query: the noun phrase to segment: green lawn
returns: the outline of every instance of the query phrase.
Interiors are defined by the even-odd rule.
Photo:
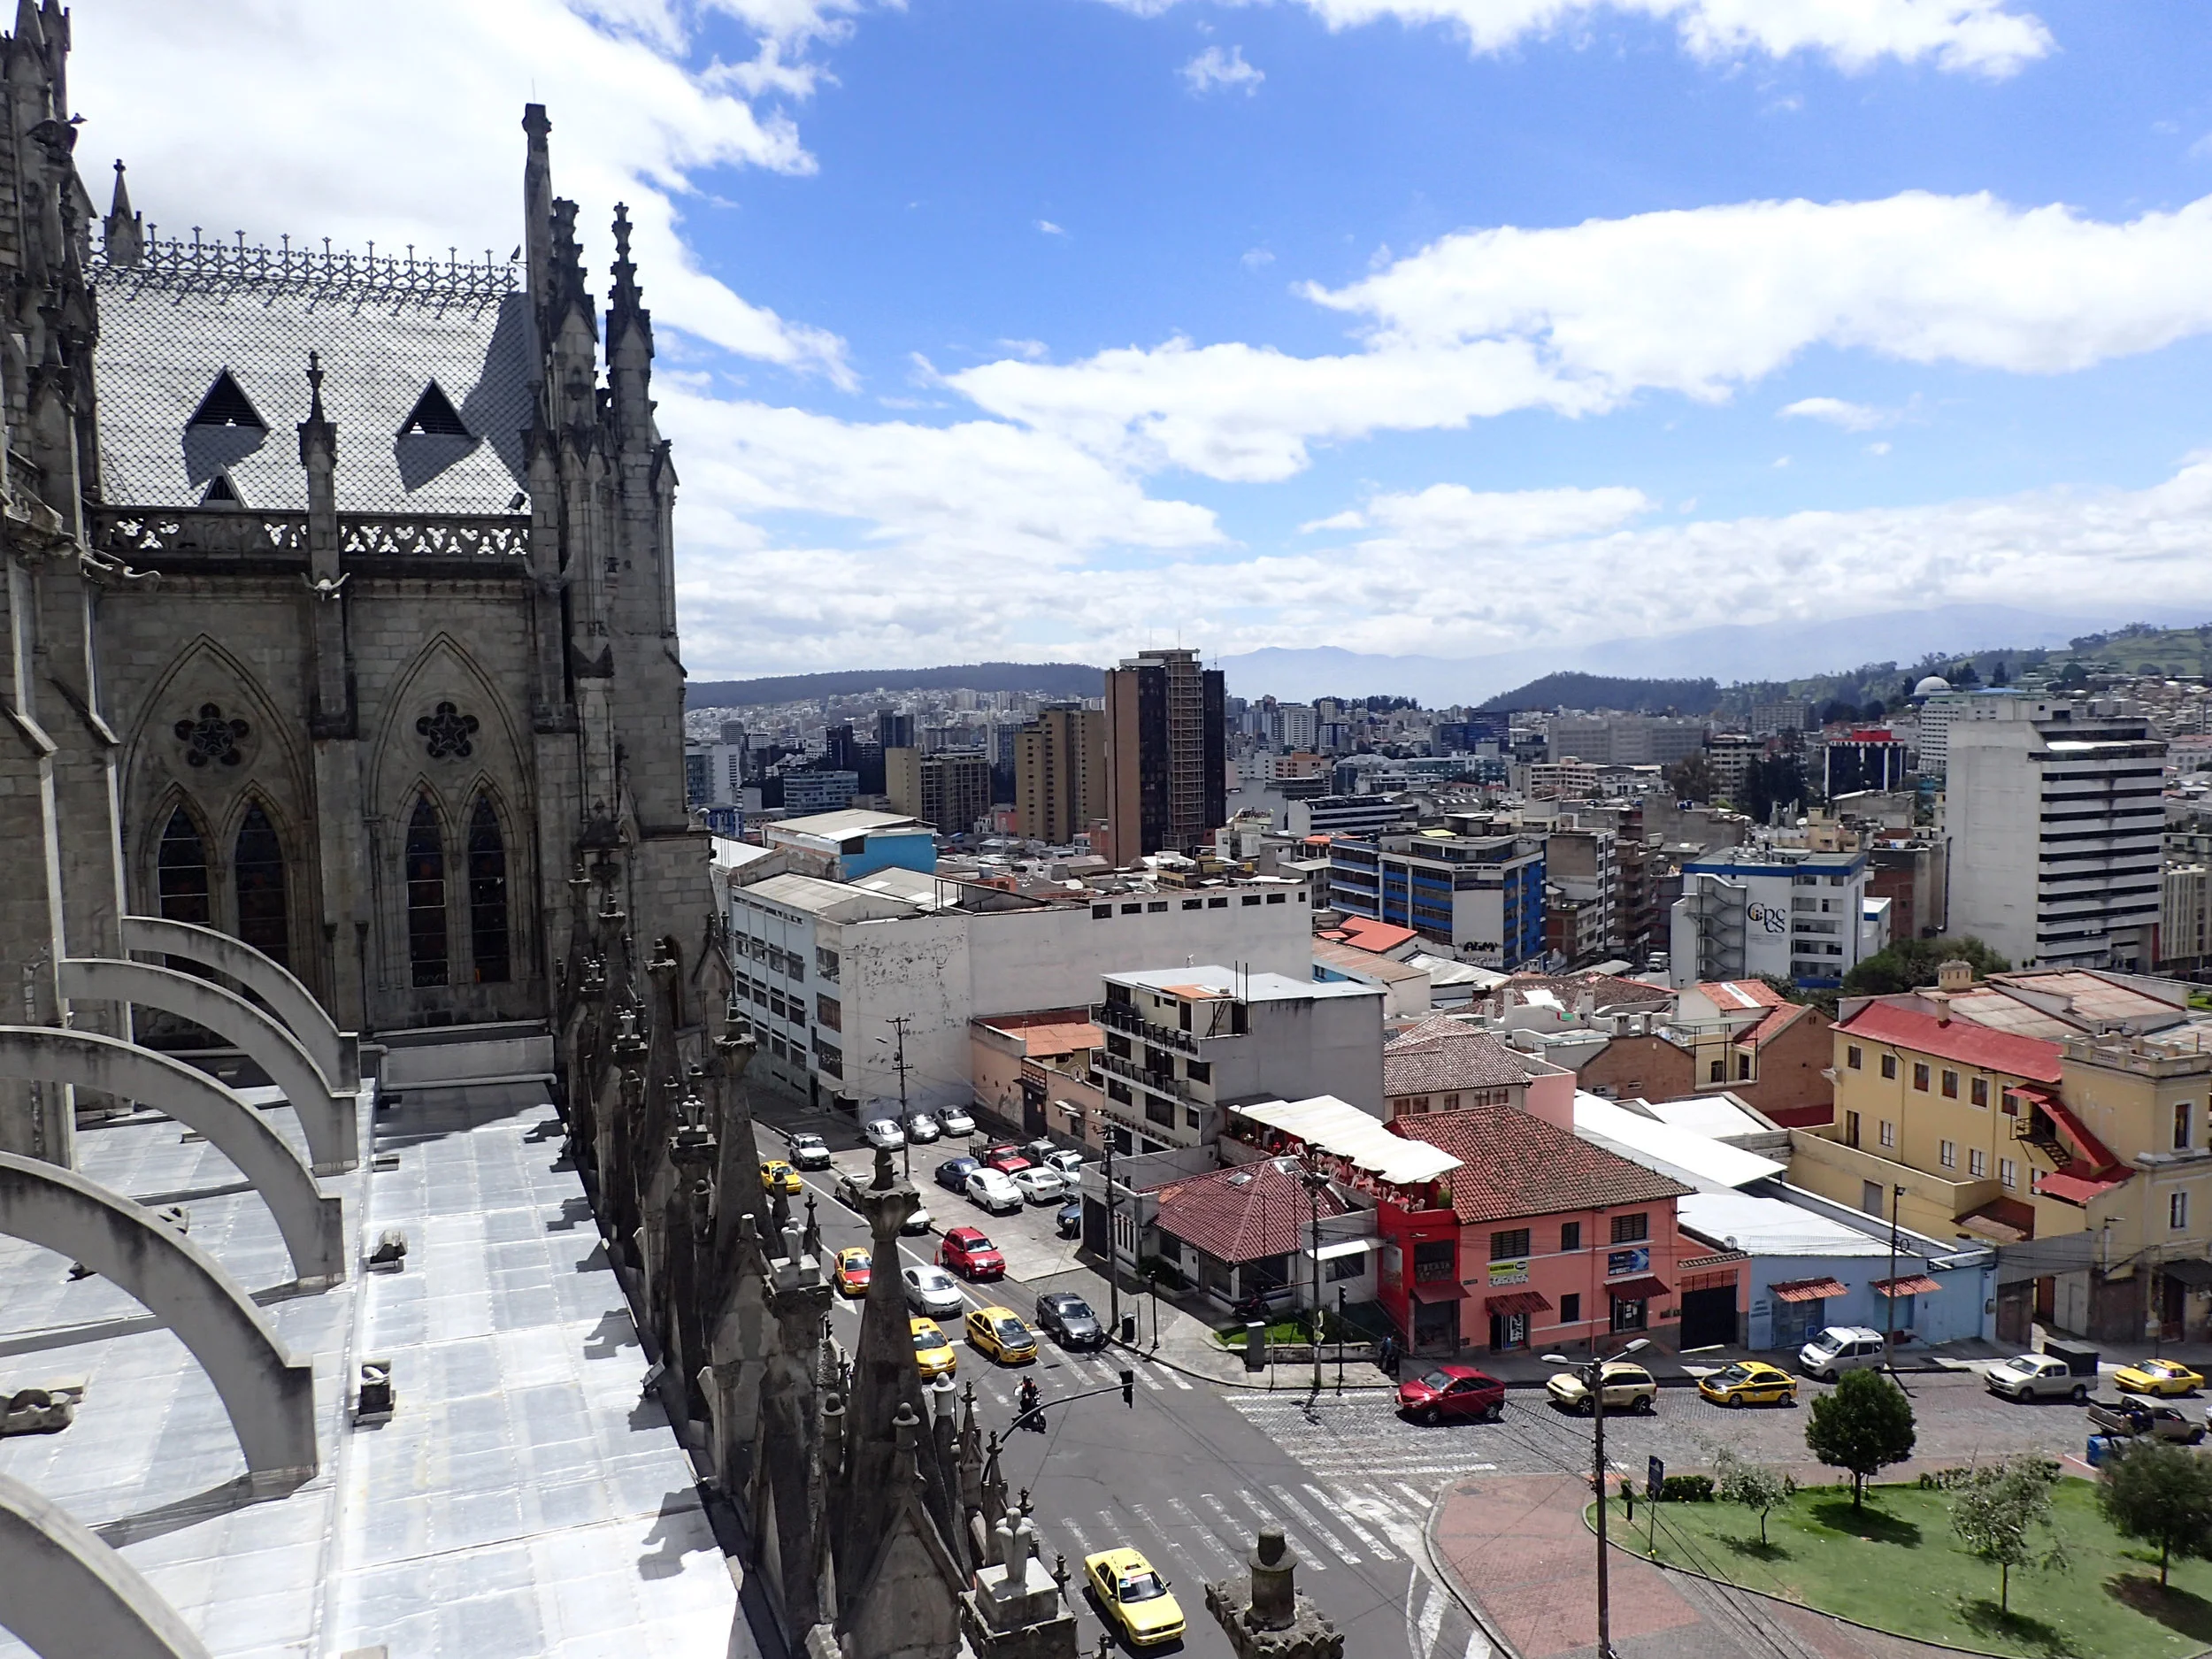
[[[1659,1512],[1658,1559],[1916,1638],[2033,1659],[2111,1659],[2194,1655],[2212,1643],[2212,1563],[2175,1562],[2165,1593],[2158,1587],[2156,1552],[2117,1537],[2097,1513],[2092,1483],[2067,1479],[2056,1489],[2055,1510],[2072,1561],[2062,1573],[2013,1572],[2008,1618],[1998,1612],[1999,1571],[1962,1550],[1950,1527],[1948,1494],[1901,1485],[1869,1487],[1864,1512],[1854,1516],[1848,1486],[1808,1489],[1769,1517],[1769,1545],[1762,1548],[1756,1516],[1721,1502],[1663,1504]],[[1643,1549],[1650,1509],[1640,1503],[1632,1529],[1615,1502],[1615,1540]]]
[[[1270,1345],[1304,1344],[1310,1340],[1309,1326],[1302,1316],[1271,1322],[1265,1333]],[[1217,1328],[1215,1333],[1216,1340],[1225,1348],[1240,1350],[1245,1345],[1246,1331],[1242,1325]]]

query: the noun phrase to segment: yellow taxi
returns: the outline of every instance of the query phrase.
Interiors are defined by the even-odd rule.
[[[1175,1640],[1185,1632],[1185,1616],[1169,1587],[1141,1552],[1125,1546],[1090,1555],[1085,1558],[1086,1579],[1101,1612],[1118,1625],[1132,1647],[1148,1647]]]
[[[803,1180],[796,1170],[787,1162],[780,1160],[768,1160],[760,1164],[760,1177],[764,1192],[772,1194],[780,1190],[788,1194],[798,1194],[803,1189]]]
[[[1698,1391],[1707,1400],[1730,1408],[1750,1404],[1794,1405],[1797,1384],[1787,1373],[1770,1364],[1756,1361],[1737,1362],[1699,1379]]]
[[[2116,1370],[2113,1379],[2116,1387],[2124,1392],[2134,1392],[2156,1395],[2185,1395],[2198,1391],[2204,1385],[2204,1376],[2173,1360],[2153,1357]]]
[[[869,1251],[857,1248],[849,1248],[837,1251],[833,1273],[833,1284],[838,1292],[848,1298],[858,1299],[865,1295],[872,1275]]]
[[[918,1317],[909,1319],[918,1373],[925,1381],[956,1372],[957,1357],[949,1340],[933,1320]]]
[[[974,1348],[1001,1363],[1010,1365],[1034,1363],[1038,1354],[1036,1340],[1025,1323],[1010,1310],[1000,1305],[972,1310],[965,1317],[965,1339]]]

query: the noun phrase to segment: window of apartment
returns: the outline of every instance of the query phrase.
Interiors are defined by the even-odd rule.
[[[1709,1064],[1709,1081],[1717,1083],[1724,1082],[1724,1062],[1716,1059]]]
[[[1490,1238],[1490,1260],[1495,1262],[1522,1260],[1531,1256],[1531,1229],[1520,1228],[1492,1232]]]
[[[1846,1146],[1855,1148],[1859,1147],[1861,1139],[1861,1116],[1856,1110],[1847,1110],[1845,1115]]]
[[[1863,1069],[1863,1050],[1856,1045],[1847,1046],[1847,1068],[1855,1071]]]
[[[1581,1322],[1580,1293],[1568,1293],[1562,1295],[1560,1301],[1560,1320],[1563,1325],[1573,1325]]]
[[[1169,903],[1165,901],[1154,901],[1146,902],[1146,913],[1165,913],[1169,909]]]
[[[1202,899],[1192,898],[1181,901],[1181,909],[1186,911],[1201,910],[1203,906]]]
[[[1753,1063],[1752,1056],[1747,1054],[1740,1054],[1737,1058],[1736,1076],[1738,1080],[1747,1080],[1751,1078]]]
[[[1261,903],[1261,896],[1256,895],[1246,895],[1241,897],[1240,903],[1246,906],[1256,906]]]
[[[1179,1028],[1183,1031],[1189,1032],[1193,1030],[1193,1009],[1190,1003],[1179,1002],[1176,1005],[1178,1010]]]
[[[1971,1104],[1978,1108],[1986,1109],[1989,1103],[1989,1081],[1986,1078],[1976,1077],[1970,1080],[1970,1095]]]
[[[1896,1131],[1893,1120],[1884,1119],[1879,1121],[1878,1134],[1879,1144],[1886,1148],[1894,1148],[1896,1142]]]
[[[1947,1098],[1956,1099],[1959,1095],[1959,1074],[1955,1071],[1946,1068],[1941,1073],[1939,1083],[1941,1095]]]
[[[1133,1102],[1132,1092],[1127,1085],[1117,1079],[1109,1079],[1105,1090],[1109,1099],[1125,1105]]]
[[[2173,1110],[2173,1148],[2178,1150],[2188,1149],[2192,1143],[2192,1128],[2193,1103],[2185,1102],[2176,1103]]]
[[[1969,1148],[1969,1175],[1976,1179],[1985,1178],[1987,1173],[1987,1153],[1979,1148]]]
[[[1931,1079],[1931,1067],[1925,1063],[1915,1063],[1912,1069],[1912,1087],[1918,1092],[1929,1092]]]
[[[1214,896],[1209,898],[1206,902],[1208,908],[1226,908],[1228,903],[1227,896]]]
[[[1120,906],[1120,913],[1125,916],[1142,914],[1146,906],[1141,902],[1125,903]]]
[[[1562,1223],[1559,1248],[1563,1253],[1578,1251],[1582,1248],[1581,1238],[1581,1224],[1578,1222]]]
[[[1897,1056],[1893,1054],[1886,1054],[1881,1056],[1880,1072],[1883,1079],[1894,1081],[1898,1075],[1898,1064]]]
[[[1414,1246],[1414,1279],[1416,1283],[1432,1283],[1451,1279],[1456,1270],[1456,1241],[1447,1240],[1439,1241],[1417,1241]]]
[[[840,958],[838,951],[818,946],[816,950],[817,970],[821,978],[834,982],[840,978]]]
[[[1192,1059],[1186,1062],[1186,1073],[1188,1079],[1193,1082],[1206,1083],[1210,1082],[1210,1063]]]
[[[2012,1158],[2000,1158],[1999,1163],[1999,1177],[2001,1186],[2008,1189],[2017,1187],[2017,1163]]]
[[[1615,1244],[1632,1243],[1648,1239],[1648,1213],[1640,1212],[1635,1214],[1617,1216],[1611,1218],[1610,1228],[1611,1241]]]
[[[1132,1056],[1133,1048],[1131,1040],[1127,1035],[1109,1031],[1106,1034],[1106,1048],[1109,1054],[1117,1057],[1126,1059]]]
[[[2177,1191],[2170,1194],[2170,1228],[2177,1231],[2185,1230],[2188,1227],[2189,1195],[2186,1191]]]
[[[1458,1094],[1448,1094],[1444,1096],[1440,1110],[1447,1112],[1455,1112],[1460,1110],[1462,1105],[1462,1096]]]
[[[1939,1141],[1939,1162],[1944,1169],[1955,1169],[1957,1161],[1955,1142],[1949,1140]]]
[[[1110,919],[1113,913],[1113,908],[1110,903],[1102,905],[1093,905],[1091,912],[1094,919]]]
[[[1174,1102],[1148,1094],[1145,1109],[1148,1120],[1170,1127],[1174,1126],[1176,1114]]]
[[[841,1030],[841,1005],[840,1002],[825,995],[816,994],[816,1017],[818,1023],[833,1030]]]

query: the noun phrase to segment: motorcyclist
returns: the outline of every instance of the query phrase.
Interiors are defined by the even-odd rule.
[[[1018,1392],[1018,1409],[1021,1416],[1028,1420],[1026,1426],[1033,1428],[1041,1427],[1041,1423],[1033,1416],[1041,1402],[1041,1393],[1033,1379],[1025,1378],[1021,1382]]]

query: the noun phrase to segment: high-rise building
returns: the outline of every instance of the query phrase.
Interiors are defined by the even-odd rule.
[[[915,747],[915,726],[913,715],[883,708],[877,713],[878,741],[880,747],[887,751],[896,749]]]
[[[1106,813],[1112,859],[1122,864],[1161,850],[1187,851],[1205,844],[1225,820],[1225,749],[1223,673],[1201,668],[1195,651],[1175,649],[1148,651],[1106,672]]]
[[[979,751],[942,751],[930,755],[908,747],[888,749],[885,754],[886,788],[893,810],[919,818],[949,835],[964,833],[990,815],[991,792],[989,757]]]
[[[1946,834],[1949,843],[1949,931],[1978,937],[2018,967],[2054,965],[2148,970],[2155,962],[2162,895],[2162,771],[2167,745],[2134,706],[2107,698],[2081,703],[2019,693],[1983,693],[1966,697],[1953,710],[1947,732]]]
[[[1015,767],[1017,830],[1020,835],[1056,846],[1068,844],[1105,812],[1104,713],[1071,703],[1045,705],[1033,724],[1020,728],[1016,735]]]

